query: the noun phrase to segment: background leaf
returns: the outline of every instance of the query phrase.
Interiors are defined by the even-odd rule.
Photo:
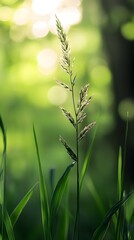
[[[39,152],[37,139],[35,129],[33,125],[33,130],[35,143],[37,154],[38,161],[39,173],[39,181],[40,197],[41,210],[42,218],[42,222],[44,235],[44,239],[47,240],[51,239],[50,222],[50,214],[48,201],[48,197],[46,187],[43,176],[42,168],[41,163]]]
[[[26,194],[21,200],[14,210],[13,211],[11,215],[10,214],[11,223],[12,221],[12,226],[14,226],[18,219],[21,213],[30,199],[33,193],[33,191],[35,187],[37,184],[35,184]]]

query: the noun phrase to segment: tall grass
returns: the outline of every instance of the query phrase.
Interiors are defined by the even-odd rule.
[[[0,185],[1,203],[0,201],[1,209],[1,221],[2,219],[1,234],[2,240],[6,240],[8,236],[8,239],[11,240],[15,240],[14,229],[14,227],[21,213],[30,199],[32,195],[34,189],[37,184],[34,185],[26,194],[21,200],[11,214],[9,215],[6,204],[7,195],[6,190],[7,189],[6,182],[6,176],[7,168],[6,163],[7,145],[7,141],[5,128],[3,122],[1,115],[0,118],[0,129],[2,133],[3,141],[3,149],[1,162],[0,175]]]

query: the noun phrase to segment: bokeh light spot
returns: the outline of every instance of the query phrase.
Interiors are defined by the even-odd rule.
[[[10,21],[12,15],[12,11],[11,8],[7,7],[0,7],[0,20],[4,22],[5,21]]]
[[[37,59],[39,67],[42,73],[46,75],[51,74],[54,70],[55,72],[57,60],[57,56],[56,52],[52,49],[47,48],[43,50],[38,54]]]
[[[94,67],[91,71],[90,73],[91,77],[92,80],[94,85],[100,88],[100,87],[104,87],[106,85],[110,84],[112,77],[111,71],[110,70],[107,66],[103,66],[99,65],[99,66]]]
[[[127,117],[129,121],[130,120],[134,119],[134,100],[130,99],[125,99],[123,100],[119,103],[118,109],[119,113],[119,114],[122,119],[127,120]]]
[[[80,22],[82,17],[82,13],[81,13],[80,9],[79,9],[75,7],[67,7],[69,8],[62,9],[61,13],[59,14],[59,18],[62,19],[62,22],[65,28],[67,28],[69,26]]]
[[[50,102],[51,103],[54,105],[61,105],[65,102],[67,98],[67,94],[66,90],[62,88],[59,86],[53,86],[48,92],[48,99]]]
[[[21,8],[17,10],[16,11],[14,15],[14,22],[18,25],[23,25],[27,24],[28,21],[30,16],[29,17],[29,13],[28,8]]]
[[[58,7],[61,2],[61,0],[50,0],[52,1],[44,0],[33,0],[32,3],[32,8],[34,13],[38,15],[42,15],[49,14],[56,8]]]
[[[121,32],[124,38],[126,38],[128,40],[134,40],[134,20],[133,22],[129,22],[124,24],[121,28]]]
[[[20,42],[24,40],[26,36],[26,32],[24,28],[21,27],[21,29],[16,26],[12,26],[10,30],[10,38],[15,42]]]
[[[34,36],[34,37],[41,38],[47,35],[49,31],[48,25],[43,21],[38,21],[34,23],[32,27],[32,32]]]

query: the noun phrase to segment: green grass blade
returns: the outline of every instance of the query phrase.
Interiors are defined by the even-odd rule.
[[[1,181],[1,194],[2,200],[1,198],[2,210],[2,240],[4,237],[5,230],[4,228],[5,216],[4,211],[5,207],[6,195],[6,151],[7,145],[6,134],[2,118],[1,117],[0,115],[0,128],[2,132],[3,141],[3,145],[2,160],[0,173]]]
[[[129,193],[123,198],[115,204],[113,206],[107,213],[104,219],[97,229],[96,230],[93,235],[91,239],[92,240],[98,240],[100,235],[101,235],[104,230],[106,229],[108,224],[112,217],[129,198],[131,196],[132,196],[133,193],[134,195],[134,191],[133,191]]]
[[[26,194],[21,200],[14,210],[13,211],[10,216],[11,221],[12,223],[13,228],[18,219],[21,213],[30,199],[33,193],[34,189],[37,184],[34,185],[34,186],[30,188],[30,189]]]
[[[122,190],[122,149],[120,146],[119,150],[118,161],[118,200],[122,199],[121,198]]]
[[[87,184],[87,187],[92,195],[100,212],[103,217],[105,213],[105,208],[101,198],[99,194],[98,195],[98,191],[97,191],[95,186],[91,178],[88,178],[87,182],[86,186]]]
[[[65,195],[65,199],[64,204],[65,205],[61,206],[58,216],[58,220],[57,224],[56,228],[57,227],[56,231],[55,231],[54,232],[54,239],[52,240],[63,239],[68,239],[69,223],[69,211],[68,206],[69,208],[68,201],[68,188],[66,188]],[[54,227],[54,231],[55,229]]]
[[[39,173],[39,182],[40,198],[41,207],[42,221],[44,235],[44,239],[48,240],[51,239],[50,222],[50,214],[48,200],[48,196],[46,186],[44,181],[42,169],[40,157],[39,152],[38,144],[35,130],[34,126],[33,125],[33,130],[35,143],[37,154],[38,161]]]
[[[118,200],[120,200],[122,196],[122,183],[123,185],[122,176],[122,169],[123,165],[121,164],[123,164],[122,160],[123,162],[122,155],[122,149],[120,146],[119,150],[118,159],[118,194],[117,192],[118,196]],[[116,217],[118,218],[114,220],[117,220],[115,221],[114,221],[116,225],[115,224],[116,232],[116,239],[119,240],[120,238],[120,228],[122,220],[121,208],[120,210],[119,208],[119,210]]]
[[[123,196],[124,186],[124,177],[125,173],[126,159],[127,144],[128,132],[128,124],[129,118],[128,120],[129,115],[127,112],[127,118],[126,125],[125,136],[124,145],[124,149],[122,150],[124,150],[123,154],[122,169],[122,189],[121,198]]]
[[[124,189],[125,191],[124,186],[125,178],[124,174],[125,176],[126,157],[127,143],[128,131],[128,114],[127,117],[126,127],[125,134],[124,145],[123,158],[122,155],[121,148],[119,151],[118,168],[118,196],[119,200],[123,197]],[[121,228],[124,228],[121,226],[125,226],[124,223],[125,220],[124,215],[124,210],[120,208],[118,214],[117,218],[116,235],[117,240],[120,240]]]
[[[74,161],[73,163],[68,166],[59,180],[56,186],[52,197],[51,204],[51,222],[52,224],[55,217],[57,212],[62,198],[67,182],[70,171],[75,164],[76,162]]]
[[[4,214],[5,218],[4,216],[4,222],[7,234],[8,238],[8,240],[15,240],[15,239],[12,223],[8,213],[6,209],[4,209]],[[3,240],[6,238],[2,238]]]
[[[90,147],[89,148],[87,155],[84,161],[80,177],[80,191],[82,186],[82,185],[86,172],[88,168],[92,153],[94,145],[96,135],[97,129],[97,128],[96,126],[94,133],[91,143]]]
[[[6,135],[4,126],[3,121],[1,115],[0,118],[0,128],[2,132],[3,137],[3,141],[4,145],[3,154],[7,153],[6,152],[7,141],[6,140]]]

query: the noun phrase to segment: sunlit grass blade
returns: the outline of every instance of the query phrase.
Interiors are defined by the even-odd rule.
[[[4,237],[4,232],[5,234],[4,228],[5,216],[4,211],[5,207],[6,195],[6,151],[7,145],[6,134],[4,124],[2,119],[0,115],[0,128],[2,132],[3,141],[3,145],[2,160],[0,174],[1,172],[1,194],[2,200],[1,198],[2,203],[1,201],[2,207],[2,240]]]
[[[33,193],[34,189],[37,184],[34,185],[34,186],[30,188],[30,189],[26,194],[21,200],[14,210],[13,211],[10,216],[11,221],[12,223],[13,228],[18,219],[21,213],[30,199]]]
[[[91,178],[88,178],[87,183],[86,182],[87,187],[92,195],[100,212],[103,217],[105,213],[105,208],[101,198],[100,195],[99,195],[97,190]]]
[[[4,147],[3,150],[3,154],[7,153],[6,152],[7,141],[6,140],[6,136],[4,124],[2,119],[0,115],[0,128],[2,132],[3,138]]]
[[[46,240],[50,240],[51,239],[50,222],[50,214],[48,200],[48,196],[46,186],[44,181],[42,169],[40,157],[39,152],[38,144],[35,130],[34,126],[33,125],[33,130],[35,143],[36,147],[38,161],[39,173],[39,182],[40,198],[41,207],[42,221],[44,235],[44,239]]]
[[[113,206],[107,213],[104,219],[97,229],[95,231],[91,239],[92,240],[98,240],[100,236],[107,227],[107,226],[109,223],[109,222],[114,214],[121,208],[124,203],[128,200],[130,196],[132,196],[133,193],[134,195],[134,191],[133,191],[129,193],[123,198],[115,204]]]
[[[67,182],[70,171],[75,164],[77,162],[72,162],[66,169],[61,177],[58,182],[56,186],[52,197],[51,204],[51,223],[52,223],[54,218],[55,218],[57,212],[62,198]]]
[[[80,179],[80,191],[81,189],[85,175],[89,165],[89,161],[90,162],[93,149],[96,135],[97,129],[97,128],[96,126],[94,133],[91,143],[90,147],[89,148],[88,152],[85,158],[81,172]]]
[[[8,238],[8,240],[15,240],[15,238],[12,224],[11,220],[7,211],[5,207],[4,212],[4,222],[7,234]],[[4,240],[5,240],[5,238],[1,238]]]

